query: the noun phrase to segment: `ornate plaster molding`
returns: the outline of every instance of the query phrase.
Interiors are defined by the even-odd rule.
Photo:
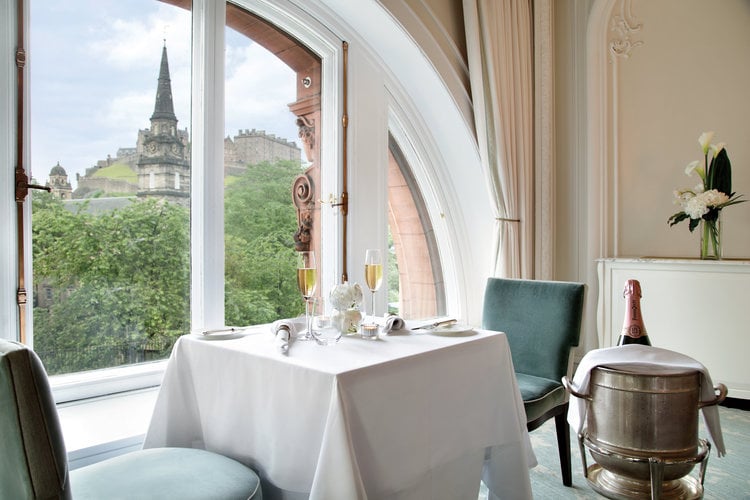
[[[641,46],[644,42],[633,35],[639,33],[643,27],[642,23],[638,23],[633,16],[631,10],[632,5],[631,0],[618,0],[617,4],[613,10],[613,14],[610,21],[612,36],[608,41],[611,62],[618,58],[628,59],[634,48]]]

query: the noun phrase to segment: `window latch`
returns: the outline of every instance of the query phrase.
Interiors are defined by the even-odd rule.
[[[15,198],[17,203],[21,203],[24,202],[28,194],[28,189],[35,189],[44,190],[51,193],[51,187],[35,184],[30,184],[28,177],[21,167],[17,167],[15,173]]]

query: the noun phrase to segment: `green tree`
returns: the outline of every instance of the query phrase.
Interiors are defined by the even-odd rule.
[[[178,205],[155,200],[135,201],[127,207],[96,215],[87,214],[87,203],[80,204],[75,212],[67,211],[62,202],[45,195],[34,197],[32,230],[35,283],[47,283],[53,290],[53,300],[50,308],[34,307],[34,338],[36,347],[51,373],[84,370],[143,360],[143,351],[153,351],[156,357],[167,355],[176,337],[189,331],[189,217],[187,209]]]
[[[34,282],[50,288],[53,295],[51,302],[39,301],[34,310],[34,343],[51,374],[99,368],[142,361],[148,352],[157,358],[168,356],[174,341],[190,329],[190,267],[189,210],[179,205],[159,200],[134,200],[126,207],[98,214],[88,213],[89,201],[68,205],[46,193],[36,193],[32,199]],[[249,166],[244,175],[228,180],[225,190],[225,316],[227,324],[243,325],[267,323],[279,318],[296,316],[305,309],[296,286],[296,267],[293,236],[296,229],[296,216],[290,191],[294,179],[301,171],[298,162],[280,161]]]
[[[274,163],[266,162],[248,166],[246,173],[228,183],[225,192],[225,316],[227,323],[241,325],[267,323],[279,318],[296,316],[303,311],[303,304],[296,286],[296,267],[293,235],[296,229],[296,214],[291,195],[291,187],[295,178],[301,171],[298,161],[278,161]]]

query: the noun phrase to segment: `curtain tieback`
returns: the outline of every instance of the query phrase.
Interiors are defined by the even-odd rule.
[[[496,219],[497,221],[508,222],[521,222],[520,219],[516,219],[508,218],[497,217]]]

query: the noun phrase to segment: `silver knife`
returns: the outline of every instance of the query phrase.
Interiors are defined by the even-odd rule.
[[[201,332],[204,335],[209,335],[223,333],[228,333],[237,332],[243,330],[244,330],[244,328],[232,327],[222,327],[224,328],[219,328],[215,329],[205,330]]]
[[[448,326],[456,323],[458,321],[455,319],[448,319],[430,323],[413,328],[417,330],[422,329],[434,329],[438,327],[444,326]]]

